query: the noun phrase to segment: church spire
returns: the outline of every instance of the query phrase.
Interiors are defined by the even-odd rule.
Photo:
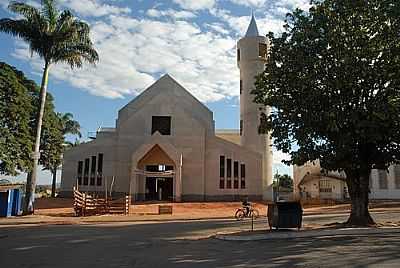
[[[255,37],[259,36],[259,33],[257,25],[254,14],[253,10],[252,13],[252,15],[250,23],[246,33],[245,37]]]

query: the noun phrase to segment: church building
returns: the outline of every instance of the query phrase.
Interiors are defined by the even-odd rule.
[[[253,16],[246,34],[237,44],[237,63],[240,70],[240,131],[216,131],[212,112],[167,73],[119,111],[115,128],[100,128],[94,139],[71,149],[65,153],[62,173],[61,194],[65,196],[71,196],[73,187],[78,187],[81,191],[96,192],[107,190],[115,194],[131,193],[133,200],[205,201],[230,200],[240,200],[247,197],[251,200],[272,200],[272,151],[270,136],[258,133],[260,106],[253,102],[254,97],[249,93],[254,89],[255,76],[263,71],[268,52],[268,39],[259,34],[256,22]],[[270,107],[262,107],[267,114]]]

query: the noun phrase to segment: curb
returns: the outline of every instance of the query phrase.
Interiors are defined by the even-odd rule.
[[[244,241],[242,242],[251,241],[271,240],[280,239],[285,239],[308,238],[318,238],[334,236],[353,236],[364,235],[387,234],[396,233],[400,234],[400,227],[385,227],[383,228],[344,228],[340,229],[320,230],[301,231],[281,232],[272,232],[265,234],[260,234],[245,236],[241,236],[232,234],[216,234],[214,237],[215,239],[227,241]]]

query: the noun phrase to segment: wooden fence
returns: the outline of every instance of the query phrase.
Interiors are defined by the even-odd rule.
[[[73,190],[74,202],[74,206],[75,214],[78,216],[101,215],[102,214],[125,214],[125,215],[129,214],[130,202],[130,196],[126,195],[125,197],[114,200],[106,196],[105,198],[97,198],[90,194],[81,192],[74,187]]]

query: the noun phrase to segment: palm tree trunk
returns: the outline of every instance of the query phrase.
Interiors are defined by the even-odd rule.
[[[53,178],[52,179],[52,186],[51,197],[55,198],[53,197],[55,197],[56,187],[57,169],[57,167],[55,167],[52,171]]]
[[[24,214],[33,214],[34,210],[33,204],[34,202],[34,197],[37,177],[38,167],[38,162],[40,157],[40,153],[39,149],[40,147],[41,131],[44,112],[47,92],[47,88],[49,71],[49,64],[46,60],[45,64],[42,80],[40,91],[40,108],[37,116],[36,135],[35,140],[34,151],[32,156],[33,160],[33,167],[31,172],[31,176],[27,177],[26,189],[26,193],[24,205]]]

